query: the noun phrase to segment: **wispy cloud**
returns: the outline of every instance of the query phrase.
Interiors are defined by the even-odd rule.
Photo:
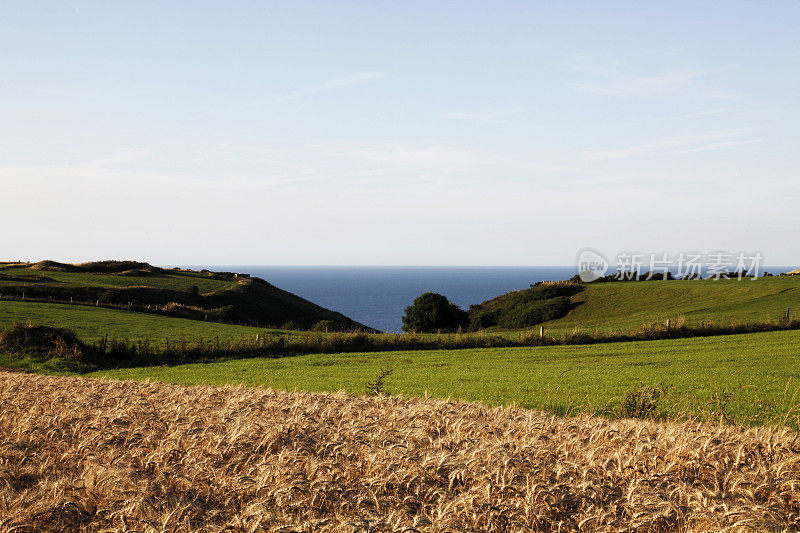
[[[694,118],[706,116],[716,115],[730,112],[730,109],[726,108],[713,108],[715,109],[710,109],[682,115],[682,118]]]
[[[731,93],[724,93],[715,92],[704,95],[710,99],[723,100],[733,100],[741,98],[741,94]]]
[[[697,135],[670,137],[654,142],[621,148],[585,151],[581,154],[584,159],[593,160],[616,160],[663,153],[684,153],[710,151],[728,148],[739,145],[761,142],[768,139],[747,139],[735,138],[752,132],[748,130],[732,130],[726,131],[711,132]]]
[[[758,143],[767,141],[770,139],[762,138],[760,139],[752,139],[732,141],[713,143],[691,149],[683,150],[684,153],[710,151],[729,148],[736,146]]]
[[[444,118],[459,120],[474,121],[497,124],[509,123],[508,118],[523,112],[528,109],[519,107],[511,109],[491,112],[453,112],[445,113],[441,115]]]
[[[104,157],[96,159],[89,164],[95,167],[103,167],[111,165],[129,163],[155,159],[155,155],[150,147],[135,145],[121,148],[116,150]]]
[[[696,70],[674,70],[662,73],[658,75],[641,77],[634,80],[638,83],[647,86],[660,86],[676,84],[681,84],[714,71],[711,69]]]
[[[321,84],[320,89],[327,90],[341,87],[364,84],[378,79],[385,78],[387,74],[380,71],[366,71],[352,74],[345,76],[333,78],[328,80]]]
[[[713,72],[718,69],[684,69],[666,71],[659,74],[647,76],[617,76],[602,80],[576,83],[572,85],[575,90],[589,94],[608,96],[653,96],[676,91],[685,87],[696,79]]]
[[[345,87],[365,84],[387,77],[387,73],[380,71],[362,71],[326,80],[314,87],[297,91],[289,95],[279,99],[279,101],[283,102],[295,99],[319,94]]]
[[[421,148],[412,148],[405,145],[395,144],[384,144],[340,151],[339,155],[351,158],[360,159],[375,163],[389,170],[407,174],[448,174],[471,171],[483,164],[483,159],[474,152],[437,145]]]

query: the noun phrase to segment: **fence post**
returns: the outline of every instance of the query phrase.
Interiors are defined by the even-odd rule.
[[[791,308],[787,307],[786,312],[786,321],[789,322],[790,320],[790,309]]]
[[[540,338],[543,338],[544,336],[544,330],[543,326],[540,326],[539,334]]]
[[[671,323],[671,319],[667,319],[666,326],[666,327],[669,331]]]

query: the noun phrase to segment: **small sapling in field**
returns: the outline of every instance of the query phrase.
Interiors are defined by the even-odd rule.
[[[369,395],[389,395],[389,392],[385,388],[385,379],[393,373],[393,369],[382,369],[379,373],[375,380],[368,382],[365,385]]]

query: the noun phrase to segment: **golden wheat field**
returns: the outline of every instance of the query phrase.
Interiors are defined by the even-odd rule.
[[[659,423],[630,420],[614,421],[593,417],[560,418],[536,411],[434,400],[278,391],[237,387],[184,387],[153,383],[92,380],[0,372],[0,529],[4,531],[407,531],[796,531],[800,525],[800,445],[797,433],[784,429],[724,427],[697,423]]]

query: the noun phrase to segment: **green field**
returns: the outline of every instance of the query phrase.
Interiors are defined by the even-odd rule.
[[[725,323],[730,321],[753,322],[776,320],[784,317],[787,308],[792,308],[792,318],[800,318],[800,276],[778,276],[754,279],[730,280],[655,281],[639,282],[587,283],[585,290],[572,297],[572,301],[578,305],[563,318],[542,324],[548,332],[555,334],[576,329],[589,333],[625,333],[656,323],[664,323],[668,318],[674,323],[684,317],[687,324],[693,325],[709,321]]]
[[[192,320],[161,315],[82,305],[57,304],[11,301],[0,301],[0,329],[8,327],[16,321],[28,323],[73,329],[84,342],[96,342],[107,334],[109,339],[123,339],[132,341],[147,340],[160,343],[166,339],[175,340],[181,339],[194,340],[199,338],[238,341],[244,338],[251,338],[266,331],[277,332],[282,330],[267,330],[260,328]]]
[[[248,359],[246,345],[241,359],[168,367],[132,368],[97,372],[91,375],[138,379],[149,378],[185,384],[232,383],[288,389],[365,392],[365,385],[387,367],[394,371],[386,380],[386,390],[392,394],[429,395],[545,409],[557,413],[585,411],[621,417],[624,399],[632,390],[656,386],[664,393],[651,413],[661,417],[696,416],[721,416],[727,421],[747,424],[784,422],[797,425],[791,411],[800,399],[793,397],[800,384],[800,330],[756,334],[572,346],[377,352]],[[572,299],[577,304],[566,317],[544,324],[547,335],[556,336],[577,330],[601,335],[628,333],[669,319],[686,324],[771,321],[783,317],[787,307],[800,317],[800,276],[784,276],[754,280],[662,281],[590,284]],[[298,333],[187,319],[116,308],[7,300],[0,300],[0,328],[16,321],[71,328],[85,341],[95,342],[107,335],[109,339],[148,340],[157,344],[167,339],[239,341],[270,333]],[[61,283],[77,286],[128,286],[140,283],[185,291],[195,283],[203,291],[214,291],[237,283],[171,270],[158,276],[131,276],[46,271],[41,273]],[[69,364],[13,360],[14,354],[5,354],[4,364],[51,372],[70,372]],[[5,276],[31,274],[29,269],[3,268]],[[525,332],[497,332],[511,337]]]
[[[512,403],[562,414],[583,411],[619,416],[619,406],[626,393],[643,385],[660,385],[666,392],[654,412],[660,417],[677,417],[692,414],[700,418],[717,417],[721,411],[726,421],[747,424],[782,422],[788,412],[787,423],[797,428],[797,421],[791,413],[800,398],[793,396],[800,386],[800,332],[789,331],[688,339],[603,344],[599,345],[463,350],[443,350],[298,356],[276,359],[250,359],[168,367],[121,369],[90,374],[118,379],[151,379],[182,384],[221,384],[232,383],[292,390],[333,391],[344,390],[357,394],[365,393],[365,383],[375,378],[382,369],[391,368],[394,372],[386,379],[386,390],[393,394],[458,398],[500,405]]]

